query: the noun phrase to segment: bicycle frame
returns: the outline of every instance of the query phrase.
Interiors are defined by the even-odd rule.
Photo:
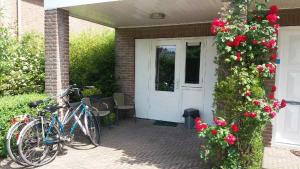
[[[85,115],[86,111],[87,111],[88,107],[86,104],[84,99],[82,99],[80,105],[79,104],[73,112],[71,108],[66,112],[66,113],[62,119],[63,119],[61,122],[58,116],[58,112],[56,112],[52,118],[50,125],[46,132],[46,135],[51,131],[57,121],[58,125],[58,126],[62,136],[66,136],[65,127],[64,127],[73,117],[75,120],[76,121],[72,124],[71,129],[69,133],[72,137],[78,124],[85,135],[87,135],[87,132],[84,126],[80,120],[83,115]],[[53,142],[53,141],[46,138],[44,133],[44,139],[46,144],[52,144]],[[80,110],[80,112],[79,116],[76,114],[79,112]],[[42,120],[42,124],[44,123]],[[45,132],[43,131],[42,131],[43,133]]]

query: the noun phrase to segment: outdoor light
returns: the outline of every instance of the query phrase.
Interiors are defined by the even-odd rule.
[[[151,19],[163,19],[167,16],[163,13],[151,13],[150,16]]]

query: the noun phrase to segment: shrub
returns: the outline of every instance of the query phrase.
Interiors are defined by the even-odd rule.
[[[6,155],[5,142],[5,137],[6,133],[10,126],[10,120],[17,115],[28,114],[34,114],[37,112],[36,109],[30,109],[27,104],[30,102],[45,98],[46,98],[46,95],[42,94],[23,94],[25,95],[7,96],[0,97],[0,157],[5,157]]]
[[[200,151],[201,157],[206,160],[212,160],[214,168],[231,169],[258,169],[262,168],[263,149],[262,134],[265,125],[271,121],[281,109],[287,105],[284,99],[280,102],[273,97],[277,87],[272,86],[268,96],[266,93],[265,80],[269,80],[273,78],[276,72],[276,66],[274,62],[276,58],[277,48],[277,39],[279,26],[276,22],[278,18],[277,14],[278,8],[272,5],[268,10],[265,3],[255,3],[255,8],[248,11],[247,7],[252,7],[251,0],[231,0],[231,9],[220,19],[216,18],[212,23],[211,30],[216,37],[215,41],[217,47],[218,57],[216,57],[216,62],[219,66],[217,70],[218,76],[218,81],[215,86],[214,100],[216,109],[214,118],[215,126],[209,126],[198,119],[196,119],[195,127],[199,137],[206,138],[204,147]]]
[[[72,36],[70,40],[70,83],[74,84],[74,83],[80,86],[91,85],[95,86],[101,90],[104,96],[110,96],[115,91],[117,87],[114,74],[115,57],[114,44],[114,32],[110,31],[103,31],[101,32],[84,32],[78,35]]]
[[[42,92],[44,89],[44,52],[43,39],[40,35],[33,33],[27,33],[23,35],[20,41],[18,41],[17,37],[10,32],[8,28],[0,27],[0,71],[1,75],[0,80],[0,95],[14,95],[26,93],[38,92]]]

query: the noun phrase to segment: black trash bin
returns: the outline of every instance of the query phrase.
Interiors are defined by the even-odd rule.
[[[183,116],[185,119],[185,123],[184,123],[186,128],[193,129],[194,129],[194,120],[196,117],[200,117],[200,114],[198,109],[190,108],[189,109],[185,109],[184,112]]]

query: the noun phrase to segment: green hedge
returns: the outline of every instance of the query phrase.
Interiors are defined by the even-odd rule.
[[[8,96],[0,97],[0,157],[5,157],[6,155],[5,142],[5,137],[6,133],[10,126],[10,120],[17,115],[26,114],[32,114],[36,113],[36,109],[31,109],[26,105],[30,102],[45,98],[47,97],[46,95],[42,94],[26,94],[24,95]]]
[[[99,32],[84,32],[76,35],[72,35],[70,41],[70,84],[76,84],[80,86],[89,85],[93,85],[100,89],[104,96],[111,96],[113,92],[117,89],[117,85],[114,74],[115,58],[115,54],[114,31],[109,31],[103,30]]]
[[[35,33],[25,33],[19,41],[17,36],[10,31],[9,28],[3,27],[0,26],[0,95],[14,95],[28,93],[39,92],[43,92],[44,88],[44,45],[42,36]]]

